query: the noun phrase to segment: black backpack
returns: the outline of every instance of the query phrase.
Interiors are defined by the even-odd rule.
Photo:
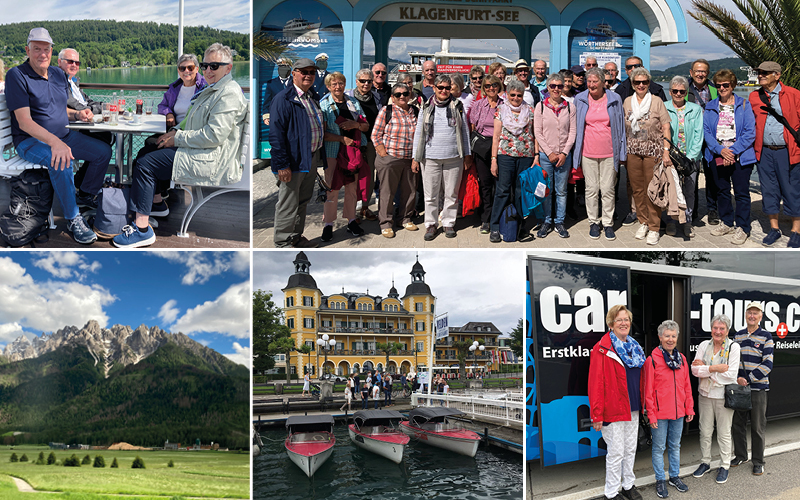
[[[18,176],[10,179],[11,190],[9,207],[0,218],[0,236],[8,246],[19,247],[35,243],[44,243],[48,241],[48,218],[52,205],[54,192],[47,169],[30,169],[24,171]]]

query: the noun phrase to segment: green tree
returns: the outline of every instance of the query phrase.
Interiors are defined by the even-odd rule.
[[[510,346],[512,351],[518,358],[522,357],[524,341],[524,331],[523,322],[522,318],[520,318],[516,327],[510,332],[511,338]]]
[[[79,458],[78,458],[76,454],[72,454],[70,457],[64,460],[63,465],[66,467],[79,467],[81,466],[81,462]]]
[[[88,453],[82,460],[81,463],[83,465],[87,465],[91,463],[92,463],[91,457],[90,457]]]
[[[174,466],[174,464],[173,460],[170,460],[168,463],[168,467],[171,468],[175,467]]]
[[[377,342],[376,345],[376,349],[384,353],[385,355],[385,370],[388,371],[388,367],[390,360],[390,355],[396,354],[400,350],[404,347],[400,342],[385,342],[387,343]]]
[[[690,15],[715,35],[718,39],[735,53],[747,64],[754,68],[764,61],[774,61],[779,63],[783,69],[781,80],[788,85],[797,88],[800,84],[800,72],[794,70],[800,66],[800,54],[797,49],[800,44],[800,2],[785,0],[732,0],[740,13],[733,13],[722,7],[713,0],[692,0],[694,11],[688,11]],[[736,17],[744,17],[745,21],[741,21]]]
[[[104,457],[100,455],[96,455],[95,459],[94,460],[93,467],[98,468],[104,468],[105,466],[105,462]]]
[[[134,460],[132,464],[132,468],[137,469],[146,469],[145,464],[143,460],[137,455]]]
[[[263,31],[253,34],[253,52],[255,56],[270,62],[276,63],[279,57],[285,57],[292,58],[292,52],[287,45],[281,43],[276,40],[270,35]]]
[[[20,462],[28,462],[29,460],[26,454],[23,454],[20,458]]]
[[[291,331],[285,324],[282,310],[280,306],[275,304],[272,299],[272,293],[256,290],[253,296],[253,373],[260,373],[273,368],[275,364],[273,356],[276,352],[270,349],[270,345],[282,338],[291,337]],[[277,344],[273,347],[283,346]]]
[[[14,452],[13,452],[10,458],[10,462],[15,463],[19,462],[19,459],[16,453]]]
[[[304,344],[297,348],[298,353],[309,355],[308,361],[308,365],[310,365],[310,353],[311,353],[313,349],[311,345]],[[304,366],[304,373],[305,375],[306,371],[307,366]]]
[[[466,378],[466,369],[465,371],[467,357],[470,353],[469,348],[475,340],[478,340],[481,344],[485,344],[485,340],[481,339],[470,339],[466,341],[456,341],[451,345],[456,351],[456,356],[459,363],[459,380],[464,381]]]
[[[296,350],[295,341],[290,337],[280,337],[269,344],[269,352],[272,354],[284,354],[286,366],[286,379],[287,383],[291,383],[291,353]]]
[[[40,452],[37,459],[35,463],[37,465],[41,465],[45,464],[45,459],[43,451],[40,451]]]
[[[47,458],[47,465],[52,465],[56,463],[56,456],[54,452],[52,451],[51,451]]]
[[[110,467],[113,468],[119,468],[119,466],[117,458],[115,457]]]

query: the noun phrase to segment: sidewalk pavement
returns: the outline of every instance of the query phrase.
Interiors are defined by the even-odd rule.
[[[751,181],[751,235],[743,245],[735,245],[731,243],[732,234],[719,237],[710,235],[714,226],[707,224],[707,212],[705,202],[705,179],[701,172],[699,180],[700,218],[694,221],[695,237],[690,239],[684,237],[679,227],[678,236],[666,236],[662,227],[660,242],[653,247],[633,237],[639,225],[622,226],[620,214],[627,215],[624,174],[620,182],[623,190],[616,208],[615,225],[616,239],[610,242],[602,236],[597,240],[589,238],[589,224],[583,207],[578,207],[579,221],[566,218],[565,225],[570,234],[569,238],[562,239],[553,231],[544,239],[537,238],[527,241],[491,243],[488,236],[479,232],[480,222],[478,215],[458,219],[455,226],[457,238],[447,238],[440,232],[434,241],[427,242],[423,240],[424,228],[422,217],[413,220],[421,229],[412,232],[396,227],[396,236],[390,239],[382,237],[378,221],[363,221],[362,226],[366,233],[363,237],[353,237],[345,231],[347,220],[339,219],[334,225],[333,241],[325,243],[320,241],[323,225],[322,218],[323,204],[309,201],[304,236],[322,248],[529,248],[565,250],[578,249],[661,249],[762,248],[761,241],[769,230],[768,218],[762,211],[761,198],[758,183]],[[278,192],[275,177],[267,167],[256,172],[253,177],[253,248],[273,248],[273,223]],[[792,219],[781,215],[780,226],[785,235],[772,248],[786,248]],[[373,201],[370,209],[377,214],[377,202]],[[339,214],[343,201],[343,191],[339,201]],[[534,222],[529,219],[528,228]]]

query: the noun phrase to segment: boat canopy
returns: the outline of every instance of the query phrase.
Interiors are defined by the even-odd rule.
[[[303,432],[326,431],[331,431],[334,424],[334,419],[332,415],[326,414],[320,415],[294,416],[288,417],[285,424],[287,429],[290,429],[290,432]]]
[[[365,425],[389,425],[393,419],[394,420],[402,419],[404,415],[394,410],[362,410],[354,413],[353,417],[355,425],[359,428]]]
[[[437,421],[442,422],[446,416],[456,416],[465,415],[464,412],[453,408],[420,407],[412,410],[409,413],[409,421],[416,424],[420,424],[431,421]]]

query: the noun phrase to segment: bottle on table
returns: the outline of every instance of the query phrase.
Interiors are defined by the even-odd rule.
[[[136,100],[136,115],[142,115],[143,113],[143,103],[144,105],[141,89],[138,93]]]
[[[109,106],[110,110],[110,114],[109,125],[118,125],[119,103],[118,97],[116,91],[112,95],[111,105]]]

